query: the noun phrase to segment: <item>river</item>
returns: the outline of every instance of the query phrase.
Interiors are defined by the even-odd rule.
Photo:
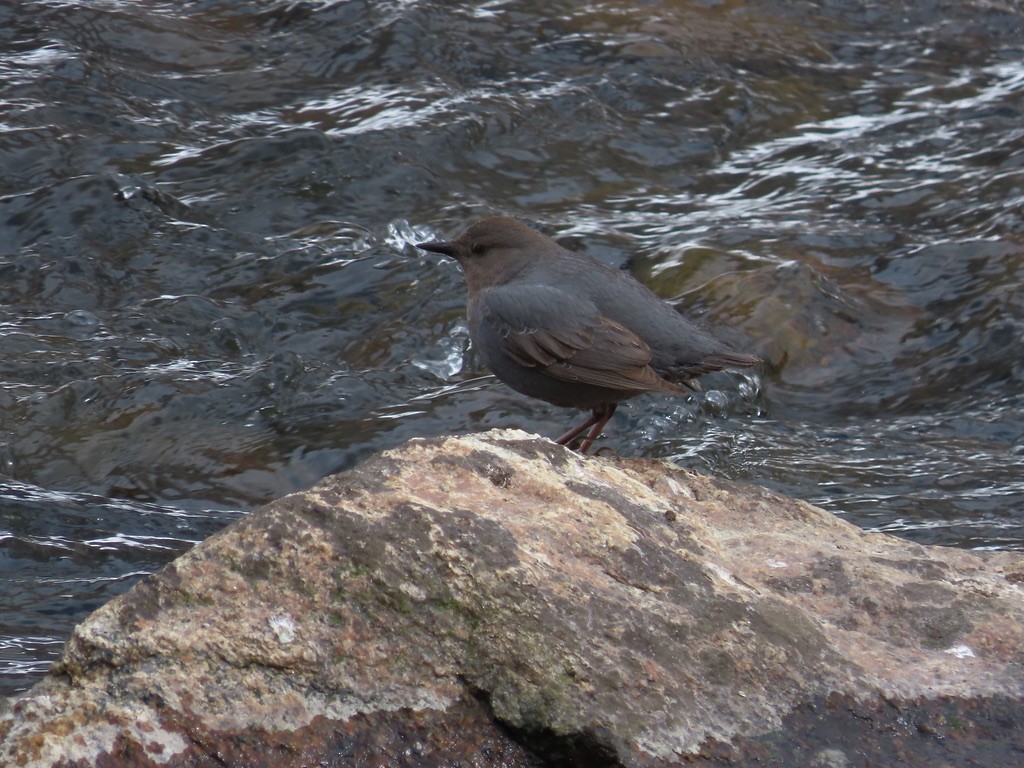
[[[483,371],[467,337],[462,278],[455,263],[411,248],[418,239],[453,236],[476,219],[495,214],[519,217],[568,245],[634,274],[666,299],[767,361],[758,372],[715,374],[694,397],[642,396],[622,406],[599,445],[619,455],[655,457],[806,498],[863,527],[926,543],[985,549],[1024,549],[1024,13],[1019,3],[736,2],[732,0],[600,2],[149,2],[5,2],[0,20],[0,694],[24,690],[42,675],[77,620],[241,514],[408,439],[514,426],[556,437],[576,415],[515,394]]]

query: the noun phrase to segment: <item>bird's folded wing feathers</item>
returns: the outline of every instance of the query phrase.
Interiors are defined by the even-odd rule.
[[[488,322],[494,323],[502,337],[505,352],[520,365],[536,369],[555,379],[620,390],[680,392],[680,388],[665,381],[648,365],[653,356],[650,348],[639,336],[615,321],[601,315],[589,301],[571,295],[552,286],[531,285],[527,286],[503,286],[490,290],[483,299],[482,308]]]

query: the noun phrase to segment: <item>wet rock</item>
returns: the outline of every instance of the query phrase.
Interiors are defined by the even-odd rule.
[[[887,535],[866,533],[808,504],[652,461],[582,457],[519,431],[494,431],[481,436],[412,441],[303,492],[271,503],[222,531],[90,616],[76,630],[51,674],[0,715],[0,766],[279,766],[363,764],[409,766],[660,765],[727,760],[736,765],[863,765],[867,755],[883,763],[971,765],[972,755],[985,755],[988,766],[1024,747],[1021,700],[1024,693],[1024,557],[1010,553],[982,553],[923,547]]]

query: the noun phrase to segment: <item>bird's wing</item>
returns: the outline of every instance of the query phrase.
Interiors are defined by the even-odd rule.
[[[484,322],[491,324],[501,337],[504,351],[518,364],[532,368],[559,380],[619,390],[681,392],[679,388],[662,379],[649,365],[653,353],[642,339],[624,326],[600,314],[592,303],[553,286],[537,284],[516,284],[489,288],[479,299]]]

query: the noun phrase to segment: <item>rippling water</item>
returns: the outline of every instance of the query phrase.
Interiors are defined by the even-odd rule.
[[[1024,549],[1024,12],[1011,3],[915,4],[736,2],[210,2],[29,2],[0,6],[0,694],[26,688],[42,673],[77,620],[241,513],[409,438],[513,425],[555,436],[574,415],[515,395],[480,370],[463,321],[464,290],[456,265],[409,247],[494,212],[524,218],[569,245],[630,270],[664,296],[769,361],[757,375],[720,374],[693,400],[641,397],[622,407],[602,443],[615,453],[665,457],[715,474],[761,483],[819,503],[859,524],[926,543]]]

